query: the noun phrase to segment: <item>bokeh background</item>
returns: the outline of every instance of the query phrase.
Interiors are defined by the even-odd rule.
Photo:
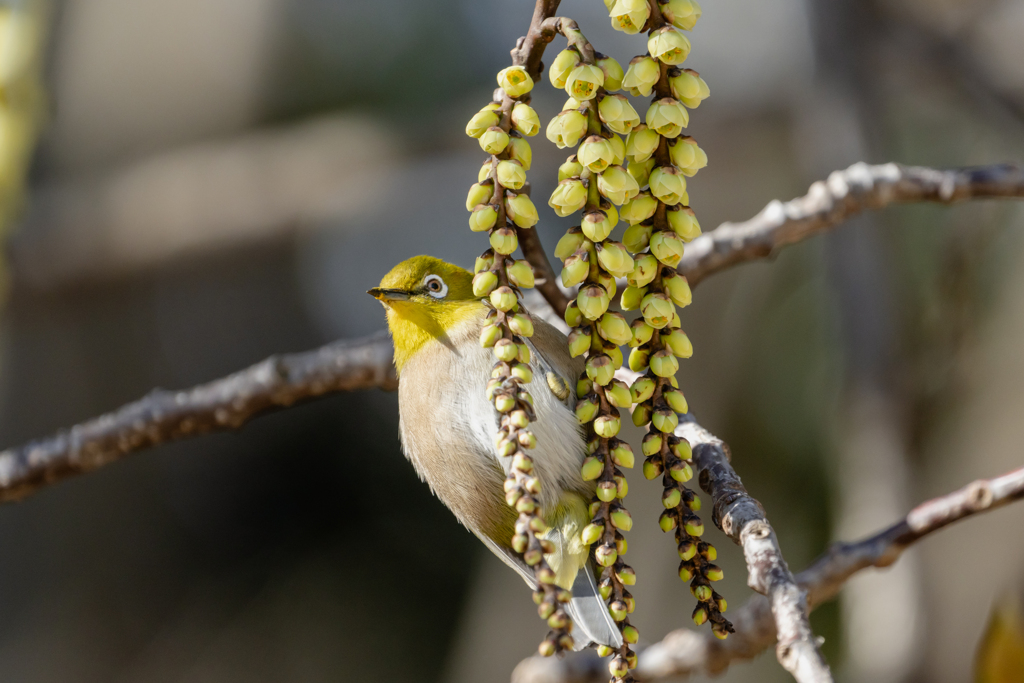
[[[0,446],[14,445],[134,400],[154,386],[180,388],[218,377],[272,355],[381,330],[383,311],[364,293],[397,261],[424,252],[469,265],[485,243],[467,230],[463,201],[482,156],[463,124],[484,103],[532,11],[529,0],[53,0],[6,0],[39,20],[38,91],[29,89],[41,134],[19,209],[5,239],[7,292],[0,323]],[[395,394],[370,392],[331,397],[258,419],[236,434],[208,436],[158,448],[0,509],[0,680],[31,683],[387,681],[502,682],[544,634],[526,589],[433,499],[400,454]],[[1024,210],[1016,203],[981,202],[952,208],[914,205],[877,214],[702,283],[683,319],[697,351],[681,378],[700,421],[732,444],[736,469],[768,510],[792,568],[802,569],[833,539],[862,536],[895,520],[915,502],[1021,465],[1024,434]],[[691,129],[712,161],[691,183],[692,202],[705,228],[750,217],[769,201],[802,195],[810,182],[858,160],[950,166],[1024,160],[1024,0],[707,0],[688,63],[709,81],[713,96],[693,113]],[[928,539],[886,572],[866,572],[812,618],[840,680],[850,682],[966,681],[989,614],[1024,593],[1024,506],[965,522]],[[635,622],[647,641],[688,623],[692,598],[675,576],[674,546],[657,529],[658,490],[640,479],[631,494],[630,562],[639,570]],[[564,0],[561,13],[575,18],[598,49],[627,63],[643,40],[612,32],[599,0]],[[570,225],[543,205],[562,154],[539,137],[532,176],[547,247]],[[728,578],[723,592],[735,607],[748,597],[740,552],[715,532]],[[770,650],[752,663],[735,663],[723,681],[787,681]],[[563,97],[544,84],[534,98],[543,121],[559,110]],[[15,40],[0,27],[0,63]]]

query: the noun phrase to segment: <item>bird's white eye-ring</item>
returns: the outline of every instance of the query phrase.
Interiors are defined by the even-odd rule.
[[[424,278],[423,285],[429,295],[438,299],[444,298],[448,292],[448,287],[441,277],[431,273]]]

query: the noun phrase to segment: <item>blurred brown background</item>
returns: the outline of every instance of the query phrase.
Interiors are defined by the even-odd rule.
[[[482,157],[463,124],[486,100],[532,10],[529,0],[178,0],[63,0],[51,4],[45,63],[48,125],[31,168],[29,205],[8,241],[10,289],[0,327],[0,446],[13,445],[116,407],[155,386],[184,387],[226,374],[275,352],[294,351],[383,328],[381,307],[363,292],[400,259],[427,252],[468,266],[485,244],[467,231],[463,200]],[[396,396],[376,392],[333,397],[259,419],[237,434],[205,437],[159,448],[0,509],[0,680],[30,683],[385,681],[500,682],[544,634],[522,582],[482,548],[422,486],[398,450]],[[736,469],[769,512],[793,569],[803,568],[833,538],[852,538],[890,523],[917,501],[1020,465],[1024,438],[1024,206],[989,202],[955,207],[905,207],[865,217],[831,234],[707,281],[683,317],[697,354],[684,368],[683,385],[700,420],[733,445]],[[712,160],[691,184],[692,203],[705,228],[751,216],[771,199],[798,196],[814,180],[858,160],[948,166],[1024,159],[1024,0],[707,0],[688,63],[710,83],[713,96],[693,114],[690,128]],[[888,572],[866,573],[812,619],[841,681],[968,681],[975,649],[992,606],[1024,593],[1023,506],[964,522],[925,541]],[[640,480],[628,500],[636,520],[629,556],[639,575],[635,623],[648,641],[689,622],[691,596],[675,575],[674,547],[657,529],[658,492]],[[598,0],[564,0],[561,13],[574,17],[597,48],[627,63],[644,41],[613,32]],[[732,667],[723,681],[787,680],[771,652]],[[731,606],[747,598],[741,555],[718,534]],[[540,137],[531,178],[542,200],[562,156]],[[568,225],[539,201],[542,237],[549,249]],[[534,100],[544,122],[565,99],[544,83]]]

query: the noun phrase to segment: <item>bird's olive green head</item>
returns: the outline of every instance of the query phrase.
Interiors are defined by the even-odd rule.
[[[380,285],[367,292],[382,302],[386,309],[388,322],[395,348],[395,362],[399,372],[406,362],[427,343],[436,340],[450,345],[449,335],[453,329],[485,313],[483,304],[473,295],[472,274],[462,268],[430,256],[416,256],[398,264],[382,279]]]

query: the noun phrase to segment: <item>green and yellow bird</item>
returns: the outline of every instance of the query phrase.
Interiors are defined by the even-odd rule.
[[[533,573],[510,546],[517,514],[506,504],[503,484],[512,459],[497,457],[494,446],[499,417],[485,395],[494,360],[491,350],[481,347],[479,339],[488,308],[473,293],[471,272],[430,256],[415,256],[395,266],[370,293],[384,304],[394,345],[394,357],[399,376],[400,433],[405,454],[436,496],[493,552],[535,588]],[[589,547],[581,541],[581,531],[589,523],[588,504],[595,491],[594,482],[584,482],[579,472],[587,451],[583,433],[574,412],[575,382],[583,370],[583,360],[570,358],[565,335],[550,325],[535,318],[535,334],[529,340],[535,379],[527,386],[534,399],[537,421],[530,426],[538,443],[532,454],[536,476],[541,480],[541,505],[551,529],[544,535],[557,549],[545,558],[556,573],[556,583],[574,594],[568,611],[577,627],[573,635],[579,649],[591,643],[619,647],[622,638],[599,594]]]

